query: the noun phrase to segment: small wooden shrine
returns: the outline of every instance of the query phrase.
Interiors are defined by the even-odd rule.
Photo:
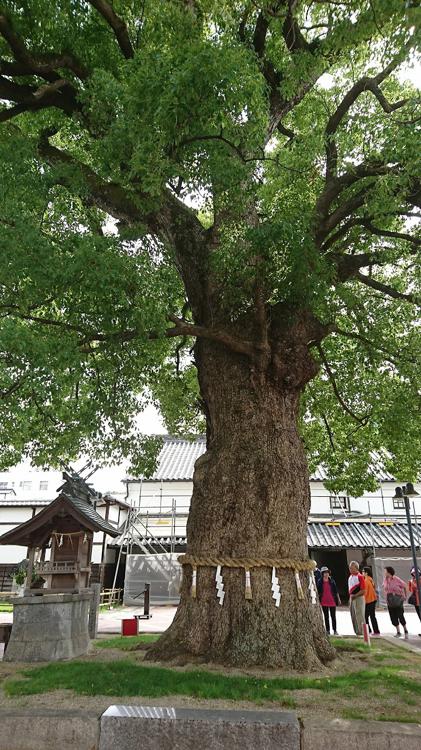
[[[116,528],[112,526],[97,513],[95,506],[100,497],[79,475],[63,473],[64,484],[58,489],[58,497],[35,516],[0,537],[0,544],[24,545],[28,548],[28,566],[24,596],[41,595],[51,593],[77,593],[88,588],[91,569],[91,559],[94,533],[98,531],[113,537],[118,535]]]

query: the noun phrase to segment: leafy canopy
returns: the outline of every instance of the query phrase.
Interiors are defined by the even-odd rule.
[[[416,314],[419,290],[419,95],[402,74],[415,58],[419,9],[401,0],[279,0],[275,2],[226,2],[219,0],[155,0],[151,2],[88,0],[3,2],[0,11],[0,253],[0,461],[4,467],[29,454],[40,465],[87,452],[98,461],[131,457],[134,469],[152,467],[156,442],[141,437],[141,411],[150,399],[160,405],[170,431],[193,431],[202,425],[198,387],[191,355],[194,338],[214,339],[252,359],[256,357],[243,323],[262,309],[267,321],[275,310],[304,311],[320,323],[324,335],[308,344],[321,365],[319,375],[307,386],[302,405],[302,429],[311,461],[328,465],[333,489],[372,487],[371,454],[374,449],[401,479],[415,479],[420,457],[418,369],[420,346]]]

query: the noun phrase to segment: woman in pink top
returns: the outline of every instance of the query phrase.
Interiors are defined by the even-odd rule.
[[[396,632],[395,637],[400,637],[401,635],[399,624],[402,624],[404,631],[404,638],[408,639],[408,633],[403,607],[407,593],[406,583],[396,575],[393,567],[389,566],[385,568],[385,576],[383,584],[383,588],[386,596],[389,614],[392,623],[396,628]]]
[[[330,571],[325,565],[320,570],[321,576],[317,584],[318,591],[325,621],[326,630],[327,634],[330,634],[329,612],[332,623],[333,634],[338,636],[336,622],[336,606],[340,604],[340,600],[335,580],[330,575]]]

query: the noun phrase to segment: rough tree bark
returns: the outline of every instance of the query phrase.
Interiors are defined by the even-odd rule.
[[[309,477],[304,447],[297,428],[300,394],[305,384],[318,371],[307,347],[308,327],[301,325],[290,328],[287,336],[272,337],[271,360],[265,372],[253,367],[246,356],[234,353],[218,343],[201,340],[196,343],[196,362],[208,426],[207,451],[195,464],[193,495],[187,530],[187,553],[200,557],[271,557],[307,560],[307,521],[310,505]],[[192,568],[185,565],[180,605],[173,623],[164,635],[148,652],[148,658],[165,660],[180,656],[241,665],[261,665],[310,670],[333,658],[334,653],[326,638],[319,606],[312,604],[308,589],[309,573],[300,573],[305,600],[299,600],[293,570],[278,571],[282,594],[279,609],[272,598],[270,568],[253,569],[251,573],[252,600],[245,600],[245,575],[242,569],[222,569],[226,595],[223,607],[218,602],[215,586],[215,568],[199,567],[197,573],[197,598],[192,598],[190,591]]]

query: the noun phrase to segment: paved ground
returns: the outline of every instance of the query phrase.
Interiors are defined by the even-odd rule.
[[[132,607],[126,607],[101,613],[99,619],[99,635],[121,633],[121,618],[131,618],[143,610]],[[151,607],[152,619],[139,621],[139,632],[163,632],[171,623],[176,611],[176,607],[169,606]],[[405,614],[410,635],[407,644],[421,651],[421,629],[421,623],[411,607]],[[337,628],[340,635],[354,635],[349,610],[345,607],[337,609]],[[378,611],[377,617],[381,633],[395,642],[399,640],[394,637],[395,630],[392,625],[387,611]]]
[[[121,619],[130,618],[137,614],[141,614],[143,609],[134,607],[125,607],[101,612],[99,616],[99,637],[121,633]],[[139,632],[163,632],[171,624],[177,608],[170,606],[157,606],[151,608],[152,619],[146,620],[139,620]],[[421,633],[421,623],[411,606],[405,614],[410,635],[409,640],[405,643],[421,651],[421,637],[417,634]],[[339,635],[354,635],[348,609],[344,607],[337,610],[337,627]],[[395,642],[399,640],[393,637],[395,630],[392,625],[387,611],[379,610],[377,616],[380,630],[382,634]],[[0,613],[0,622],[12,622],[12,613]],[[0,643],[0,658],[2,654],[2,647]]]

